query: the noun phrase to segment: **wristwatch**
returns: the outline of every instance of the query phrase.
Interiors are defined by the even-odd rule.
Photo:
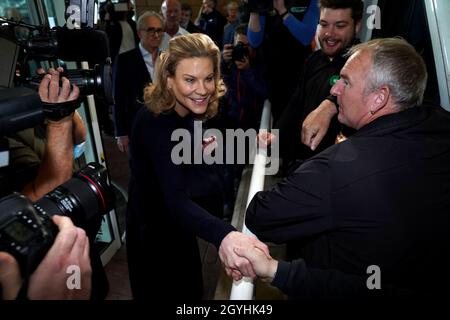
[[[339,107],[337,101],[337,97],[333,95],[330,95],[326,97],[326,101],[327,100],[331,101],[335,106],[338,113],[339,111]]]
[[[283,13],[278,15],[282,18],[283,20],[284,18],[289,12],[288,10],[287,10]]]

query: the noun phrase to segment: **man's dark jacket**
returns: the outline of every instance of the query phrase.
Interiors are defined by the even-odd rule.
[[[113,111],[115,131],[115,136],[125,136],[129,135],[136,112],[143,106],[143,88],[152,81],[149,73],[139,48],[138,47],[130,51],[122,54],[118,56],[115,77],[114,75],[115,87],[115,105]]]
[[[313,152],[301,142],[301,126],[306,117],[324,101],[330,94],[330,90],[334,83],[339,77],[340,71],[346,62],[347,58],[342,55],[338,55],[332,60],[320,50],[312,53],[306,62],[296,90],[276,125],[279,130],[280,152],[280,156],[287,162],[299,159],[304,160],[322,151],[335,143],[335,139],[342,126],[337,120],[336,116],[332,119],[327,133],[322,140],[317,149]]]
[[[399,113],[383,116],[366,125],[346,141],[331,147],[303,163],[291,176],[271,190],[257,193],[248,207],[246,225],[262,240],[280,243],[300,238],[304,243],[303,257],[309,267],[323,269],[332,268],[351,275],[367,276],[367,268],[372,265],[380,266],[382,282],[421,294],[437,294],[449,288],[450,216],[450,114],[441,108],[419,106]],[[304,281],[312,288],[319,282],[309,278]],[[326,287],[327,282],[322,281],[324,291],[329,293],[338,288]]]

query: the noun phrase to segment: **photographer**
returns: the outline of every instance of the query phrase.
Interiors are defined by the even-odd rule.
[[[89,242],[85,233],[82,229],[75,227],[69,218],[61,216],[53,216],[53,222],[59,227],[59,232],[52,247],[33,274],[29,277],[27,291],[18,293],[23,285],[18,265],[16,261],[12,256],[5,252],[0,252],[0,293],[3,300],[21,299],[25,298],[35,300],[88,299],[90,295],[91,281],[91,269],[89,257]],[[80,285],[79,289],[69,289],[67,283],[70,275],[67,271],[70,266],[76,266],[80,268]]]
[[[66,181],[72,176],[73,160],[73,145],[85,142],[86,130],[80,116],[75,112],[70,115],[59,120],[48,120],[44,137],[35,134],[40,129],[32,128],[20,131],[8,137],[10,156],[9,177],[16,177],[9,181],[10,192],[19,190],[32,201],[38,200],[48,192]],[[30,299],[89,299],[91,284],[91,269],[89,255],[89,242],[83,230],[75,227],[69,218],[65,217],[55,216],[53,220],[60,230],[53,245],[34,273],[29,277],[28,289],[25,296]],[[67,78],[61,78],[61,89],[59,85],[61,68],[57,70],[50,69],[48,74],[43,77],[39,87],[39,94],[42,101],[49,103],[61,103],[77,99],[79,94],[78,86],[72,86]],[[22,281],[17,262],[12,256],[4,252],[0,252],[0,283],[3,289],[3,299],[13,299],[17,297]],[[81,290],[68,290],[66,283],[69,274],[65,271],[71,265],[79,266],[81,273]]]
[[[139,41],[137,33],[136,23],[132,19],[135,13],[134,11],[134,7],[131,1],[125,1],[115,4],[108,1],[104,7],[105,16],[104,17],[105,31],[108,36],[111,54],[111,59],[115,64],[116,57],[123,53],[125,53],[136,48]]]
[[[275,122],[278,119],[295,90],[295,86],[302,72],[305,59],[311,52],[310,45],[314,37],[319,17],[319,12],[317,0],[273,0],[274,11],[269,7],[261,7],[261,3],[266,3],[270,1],[260,2],[249,0],[248,5],[250,13],[248,36],[250,45],[255,48],[261,47],[264,55],[268,88],[268,97],[272,105],[272,111]]]
[[[249,46],[249,42],[247,36],[247,24],[241,24],[236,29],[234,35],[234,44],[225,44],[223,52],[222,72],[227,89],[226,99],[228,106],[228,110],[227,115],[233,128],[241,128],[246,129],[251,128],[258,129],[258,123],[266,95],[266,85],[263,76],[263,66],[259,60],[255,49]]]
[[[46,126],[40,126],[23,130],[8,137],[10,156],[9,176],[11,191],[19,191],[34,202],[56,187],[66,181],[72,176],[73,169],[74,149],[76,158],[81,152],[86,136],[86,129],[79,114],[75,111],[73,114],[58,120],[47,120]],[[43,77],[39,87],[39,94],[43,102],[52,103],[60,103],[76,99],[79,94],[78,86],[72,86],[67,78],[61,77],[62,86],[59,93],[60,72],[64,70],[58,67],[58,70],[50,69],[48,74]]]
[[[52,118],[48,113],[46,124],[20,131],[7,137],[9,146],[10,160],[9,166],[5,168],[0,185],[2,192],[1,197],[18,190],[32,201],[36,201],[55,188],[70,179],[74,170],[74,159],[82,153],[86,130],[82,120],[76,111],[65,116]],[[59,75],[64,69],[58,68],[57,70],[49,69],[49,73],[44,76],[39,86],[39,96],[43,103],[57,105],[56,112],[62,110],[64,105],[71,102],[76,104],[79,93],[79,89],[76,85],[72,85],[68,79]],[[100,216],[88,224],[85,229],[91,244],[90,257],[93,273],[91,299],[102,299],[106,296],[108,289],[108,282],[98,253],[92,245],[94,241],[101,222]],[[76,105],[68,106],[68,111],[75,109]]]

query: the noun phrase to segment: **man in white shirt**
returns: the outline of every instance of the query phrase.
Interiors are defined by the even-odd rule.
[[[137,23],[138,35],[140,39],[138,47],[130,51],[120,55],[117,62],[117,70],[115,78],[115,104],[113,114],[115,133],[119,150],[123,152],[128,152],[129,135],[136,111],[142,106],[143,96],[143,88],[152,81],[154,74],[155,66],[159,58],[161,41],[164,33],[164,22],[162,17],[157,13],[153,11],[145,11],[139,18]]]
[[[181,4],[179,0],[164,0],[161,6],[161,12],[164,18],[165,24],[165,31],[160,47],[161,50],[164,51],[168,48],[168,44],[170,39],[176,36],[187,34],[190,33],[180,26],[182,10],[181,12]]]

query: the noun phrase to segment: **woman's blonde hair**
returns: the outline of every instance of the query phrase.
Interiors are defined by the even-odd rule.
[[[159,63],[157,64],[155,72],[155,78],[153,83],[144,88],[144,103],[153,113],[158,114],[171,110],[175,107],[176,100],[172,91],[167,89],[167,78],[175,76],[176,69],[181,60],[189,58],[204,57],[208,57],[212,60],[214,71],[215,91],[210,100],[205,115],[207,119],[217,114],[219,98],[224,95],[225,90],[221,80],[220,67],[220,51],[213,41],[207,35],[195,33],[174,37],[169,42],[169,47],[167,51],[161,54]]]

